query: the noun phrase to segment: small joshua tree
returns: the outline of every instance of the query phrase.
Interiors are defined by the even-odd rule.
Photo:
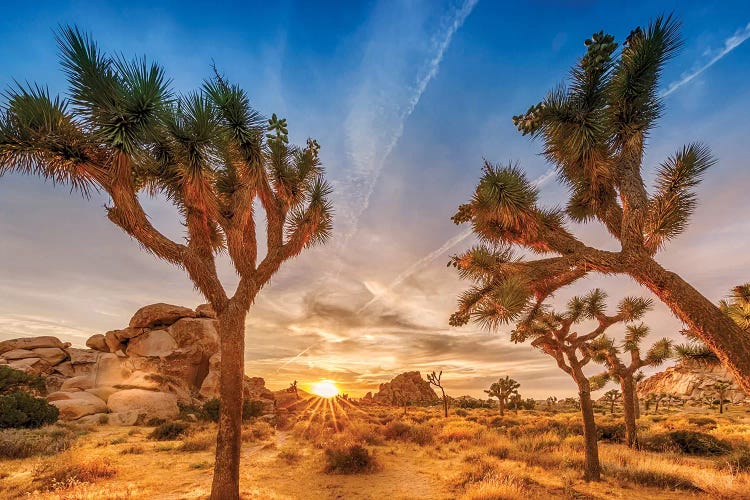
[[[724,381],[720,381],[713,384],[712,388],[714,393],[719,401],[719,410],[720,414],[723,414],[724,407],[724,403],[731,387],[731,383]]]
[[[301,399],[300,398],[298,391],[298,384],[297,380],[294,380],[294,382],[290,384],[290,386],[287,390],[288,393],[294,393],[297,399]]]
[[[442,394],[442,398],[444,407],[444,415],[447,419],[448,415],[448,402],[446,394],[444,388],[441,383],[442,370],[438,374],[434,371],[427,375],[427,379],[429,383],[441,389]]]
[[[557,404],[558,399],[554,396],[549,396],[546,400],[547,409],[551,411],[553,407]]]
[[[519,393],[515,393],[509,397],[509,408],[512,408],[517,415],[519,408],[523,407],[524,403],[523,397]]]
[[[594,417],[590,380],[583,372],[583,367],[590,362],[594,353],[590,345],[610,327],[618,323],[634,321],[643,316],[649,307],[649,302],[641,298],[626,298],[621,301],[616,315],[607,315],[605,309],[606,293],[596,288],[585,296],[571,299],[565,312],[557,313],[542,305],[533,308],[523,320],[518,323],[510,338],[515,342],[523,342],[532,338],[531,345],[541,350],[553,358],[561,369],[573,378],[579,389],[580,406],[583,422],[586,458],[585,475],[586,480],[599,480],[601,468],[598,455],[597,434]],[[584,334],[580,334],[573,329],[587,320],[595,320],[598,326]]]
[[[672,356],[671,341],[665,338],[660,340],[653,344],[643,358],[641,354],[641,343],[651,330],[645,325],[641,323],[637,325],[627,325],[625,339],[621,346],[617,346],[613,338],[603,335],[592,342],[593,360],[606,366],[606,371],[592,378],[596,385],[603,386],[609,379],[616,379],[621,387],[623,395],[623,409],[626,431],[626,442],[629,447],[637,447],[636,407],[635,373],[644,366],[658,366]],[[620,352],[628,353],[629,364],[625,364],[620,358]],[[651,308],[651,301],[647,299],[648,308]]]
[[[494,397],[498,398],[499,403],[500,415],[504,417],[504,411],[509,399],[512,395],[517,394],[517,391],[520,386],[518,382],[506,375],[506,377],[499,380],[491,385],[489,389],[484,391],[490,398]]]
[[[614,414],[614,407],[616,402],[622,395],[620,391],[616,389],[608,390],[604,395],[604,400],[610,404],[610,414]]]

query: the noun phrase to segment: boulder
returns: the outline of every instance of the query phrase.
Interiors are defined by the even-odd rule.
[[[47,371],[51,367],[45,362],[37,357],[23,359],[9,360],[7,365],[12,368],[26,373],[39,375]]]
[[[181,318],[193,318],[197,314],[192,310],[185,307],[160,303],[145,306],[138,310],[131,319],[129,325],[132,328],[151,328],[159,326],[168,326],[174,323]]]
[[[393,405],[402,405],[408,403],[431,403],[437,401],[439,398],[428,382],[422,378],[420,372],[416,371],[401,373],[389,382],[381,384],[377,393],[373,396],[373,400],[378,403]]]
[[[0,342],[0,355],[12,350],[19,349],[25,349],[30,350],[34,348],[56,347],[62,349],[70,347],[70,343],[61,342],[58,338],[50,336],[41,336],[39,337],[34,337],[14,339]]]
[[[43,360],[52,366],[56,365],[67,359],[67,354],[64,350],[54,347],[49,348],[34,348],[32,351],[35,355]]]
[[[129,341],[126,352],[128,356],[159,357],[164,357],[173,353],[178,346],[173,337],[166,330],[152,330]]]
[[[90,350],[86,349],[72,348],[67,348],[66,351],[70,359],[71,365],[91,364],[96,363],[100,353]]]
[[[57,407],[60,413],[59,418],[63,420],[75,420],[85,416],[100,413],[105,413],[107,410],[107,405],[99,398],[87,392],[74,392],[69,399],[57,399],[49,403]]]
[[[216,319],[217,315],[211,304],[202,304],[196,307],[195,311],[198,317],[205,318]]]
[[[109,347],[105,340],[105,335],[101,334],[95,334],[89,338],[86,342],[86,346],[96,351],[103,352],[109,352]]]
[[[65,377],[71,377],[76,376],[72,365],[69,361],[65,361],[58,364],[54,367],[54,372],[55,372]]]
[[[95,386],[107,386],[114,387],[126,380],[133,373],[132,365],[127,362],[127,358],[123,359],[113,353],[105,353],[100,355],[95,371],[92,374],[95,380]]]
[[[116,389],[138,389],[157,390],[160,388],[159,377],[157,374],[141,371],[135,371],[129,376],[121,382],[116,385]]]
[[[141,415],[140,415],[138,411],[129,411],[127,412],[112,413],[108,414],[108,424],[112,425],[127,426],[133,426],[137,424]]]
[[[5,359],[9,361],[31,358],[38,358],[41,356],[36,355],[33,351],[25,349],[13,349],[15,350],[8,351],[1,355],[5,358]]]
[[[100,387],[95,387],[90,389],[86,389],[85,392],[91,393],[105,402],[107,402],[110,396],[114,393],[118,391],[119,389],[112,387],[102,386],[98,386]]]
[[[104,341],[107,347],[107,352],[114,353],[125,348],[125,344],[118,334],[118,331],[109,331],[104,334]]]
[[[180,348],[198,348],[204,352],[209,353],[209,357],[218,352],[219,346],[218,321],[204,318],[184,318],[177,321],[167,329],[168,332]]]
[[[135,411],[147,418],[162,418],[167,419],[176,417],[179,413],[179,409],[177,405],[177,398],[174,394],[138,389],[126,389],[114,393],[108,398],[107,406],[112,413],[119,413]]]
[[[82,391],[93,388],[95,384],[95,381],[93,377],[84,375],[85,376],[78,376],[67,379],[62,385],[61,388],[62,391],[71,391],[73,390]]]
[[[202,384],[200,389],[199,394],[202,398],[208,399],[217,398],[219,397],[219,371],[210,371],[204,380]]]
[[[49,402],[61,400],[65,400],[72,399],[74,392],[62,391],[58,391],[50,393],[46,396],[47,401]]]
[[[645,396],[651,394],[668,394],[695,401],[714,395],[713,385],[719,382],[725,382],[730,384],[727,399],[734,403],[742,402],[750,396],[744,392],[735,379],[723,365],[717,364],[690,361],[686,362],[679,362],[675,365],[653,375],[638,384],[638,391],[640,395]]]

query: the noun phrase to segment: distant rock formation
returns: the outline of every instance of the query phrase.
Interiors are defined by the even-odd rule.
[[[727,398],[734,403],[740,403],[748,397],[723,365],[719,364],[709,364],[694,362],[679,362],[679,363],[642,381],[638,385],[639,394],[644,395],[665,393],[674,395],[685,399],[697,401],[705,397],[713,395],[713,385],[718,382],[727,382],[731,384]]]
[[[49,393],[47,399],[60,410],[60,419],[102,421],[124,425],[132,425],[155,418],[168,419],[178,415],[178,404],[193,404],[219,396],[219,372],[220,358],[216,314],[209,305],[200,305],[195,311],[181,306],[160,303],[143,307],[136,312],[126,328],[92,336],[85,342],[89,349],[78,349],[53,337],[22,338],[0,342],[0,363],[25,372],[44,376]],[[264,414],[274,413],[274,394],[266,388],[263,378],[245,376],[243,396],[247,399],[262,401]]]
[[[420,372],[416,371],[401,373],[389,382],[380,384],[378,392],[371,397],[373,401],[380,404],[397,405],[421,403],[432,403],[439,400],[438,396],[427,381],[422,378]]]

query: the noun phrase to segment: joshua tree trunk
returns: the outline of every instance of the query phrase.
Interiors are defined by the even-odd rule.
[[[633,401],[634,417],[637,421],[641,416],[640,408],[640,404],[637,386],[637,384],[633,384]]]
[[[499,398],[499,402],[500,416],[504,416],[505,405],[505,401],[501,398]]]
[[[638,448],[637,430],[636,421],[637,415],[636,410],[637,400],[637,396],[635,395],[634,382],[630,376],[620,377],[620,382],[623,394],[623,409],[626,434],[626,443],[629,448]]]
[[[444,411],[444,415],[447,419],[448,415],[448,404],[446,395],[444,390],[441,386],[442,395],[443,395]]]
[[[590,388],[587,380],[579,384],[580,407],[583,420],[583,428],[585,444],[585,464],[584,479],[587,481],[599,481],[601,470],[598,453],[597,432],[594,417],[593,405],[590,394]]]
[[[239,472],[242,424],[244,361],[244,325],[247,311],[231,300],[229,306],[219,315],[220,353],[221,358],[220,369],[220,407],[214,473],[210,500],[239,500]]]
[[[724,401],[723,397],[719,399],[720,410],[720,414],[723,414]]]
[[[750,391],[750,337],[716,306],[678,275],[665,269],[652,259],[643,259],[628,269],[630,275],[653,292],[717,355],[722,363],[732,374],[744,391]]]

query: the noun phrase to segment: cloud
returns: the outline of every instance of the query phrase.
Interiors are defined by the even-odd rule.
[[[702,66],[688,74],[683,76],[680,80],[673,82],[661,93],[661,97],[666,97],[693,80],[712,66],[722,59],[736,48],[746,41],[750,36],[750,22],[744,28],[738,31],[732,36],[725,40],[723,48],[718,51],[718,53]]]

